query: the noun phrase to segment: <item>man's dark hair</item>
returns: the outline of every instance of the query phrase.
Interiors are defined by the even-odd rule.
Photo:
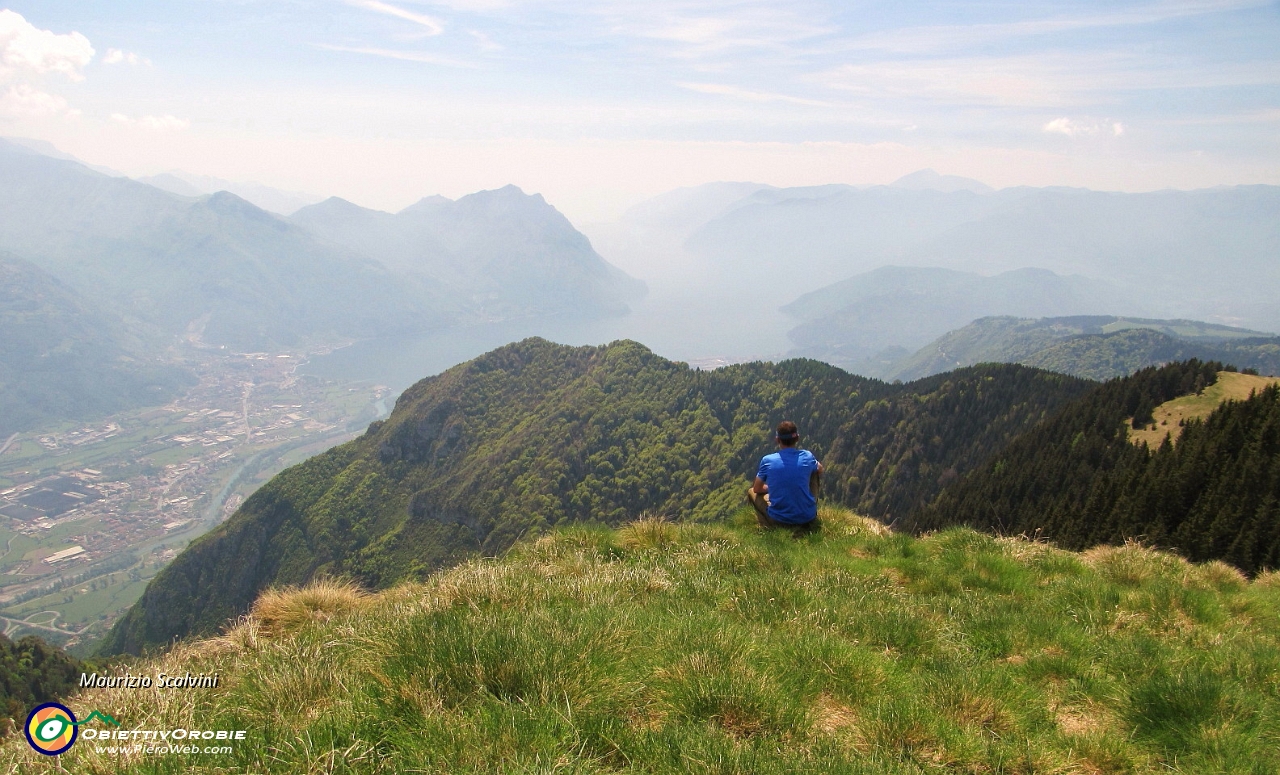
[[[784,446],[794,446],[799,438],[798,430],[796,424],[791,421],[783,421],[776,427],[776,439]]]

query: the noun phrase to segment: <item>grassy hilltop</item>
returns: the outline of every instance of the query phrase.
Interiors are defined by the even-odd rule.
[[[501,559],[475,559],[429,578],[370,595],[336,583],[267,592],[227,634],[186,644],[132,671],[221,673],[220,688],[194,691],[100,690],[70,699],[71,707],[107,711],[129,728],[247,729],[250,736],[226,756],[152,757],[98,753],[83,739],[61,761],[71,772],[436,772],[1273,773],[1280,770],[1280,579],[1270,572],[1250,581],[1220,562],[1197,565],[1135,545],[1072,553],[1022,539],[990,537],[961,527],[916,539],[839,509],[825,509],[821,534],[762,533],[741,513],[731,524],[676,524],[646,519],[615,530],[574,525],[517,544]],[[21,772],[51,772],[57,765],[12,737],[0,750],[0,768]]]

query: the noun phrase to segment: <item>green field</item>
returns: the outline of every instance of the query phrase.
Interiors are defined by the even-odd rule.
[[[4,610],[4,615],[18,619],[26,619],[31,613],[48,610],[60,612],[59,624],[80,627],[105,615],[119,611],[132,605],[140,596],[147,582],[156,571],[155,567],[148,567],[147,574],[138,580],[130,580],[128,570],[115,571],[107,576],[115,576],[115,583],[105,585],[94,591],[81,592],[80,589],[89,589],[94,580],[87,581]],[[66,597],[72,597],[72,603],[63,602]],[[106,578],[97,580],[100,585]]]
[[[840,510],[824,509],[819,533],[760,532],[747,513],[730,525],[679,525],[649,519],[615,530],[577,526],[517,545],[504,559],[475,560],[420,582],[369,595],[333,582],[263,595],[251,615],[222,637],[184,644],[159,659],[130,665],[132,672],[219,672],[220,687],[196,692],[126,689],[86,691],[69,704],[100,709],[136,728],[245,729],[251,735],[228,755],[182,757],[104,752],[79,744],[54,764],[13,737],[0,748],[0,766],[14,772],[73,772],[578,773],[1276,773],[1280,763],[1280,576],[1268,573],[1251,582],[1221,562],[1199,566],[1133,544],[1072,554],[1047,545],[953,528],[919,540]]]
[[[42,531],[35,536],[30,536],[10,531],[3,539],[8,542],[8,536],[13,536],[11,551],[0,562],[0,572],[6,572],[16,566],[24,566],[37,559],[42,550],[45,555],[69,548],[76,543],[71,537],[98,529],[103,525],[98,518],[87,518],[74,520],[57,525],[50,529]]]
[[[22,557],[39,546],[39,542],[34,539],[16,531],[0,527],[0,574],[6,573],[14,566],[22,563]]]

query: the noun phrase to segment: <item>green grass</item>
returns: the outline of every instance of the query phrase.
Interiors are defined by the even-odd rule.
[[[96,753],[92,742],[80,741],[60,762],[70,772],[367,772],[922,773],[1272,773],[1280,771],[1280,577],[1266,574],[1251,583],[1221,562],[1198,566],[1135,545],[1072,554],[1041,544],[953,529],[922,539],[892,534],[849,513],[828,510],[823,532],[803,537],[756,530],[745,513],[731,526],[640,523],[615,531],[578,526],[518,545],[503,559],[475,561],[418,583],[367,596],[338,588],[274,593],[223,637],[185,644],[132,672],[221,672],[218,690],[100,690],[71,698],[72,709],[106,711],[128,728],[246,729],[250,735],[227,756],[167,756]],[[40,773],[57,767],[16,738],[0,746],[0,769]]]

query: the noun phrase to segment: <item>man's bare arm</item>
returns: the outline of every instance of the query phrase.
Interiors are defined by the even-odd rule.
[[[763,494],[767,493],[768,489],[767,485],[764,480],[757,476],[754,481],[752,490],[758,494]]]

